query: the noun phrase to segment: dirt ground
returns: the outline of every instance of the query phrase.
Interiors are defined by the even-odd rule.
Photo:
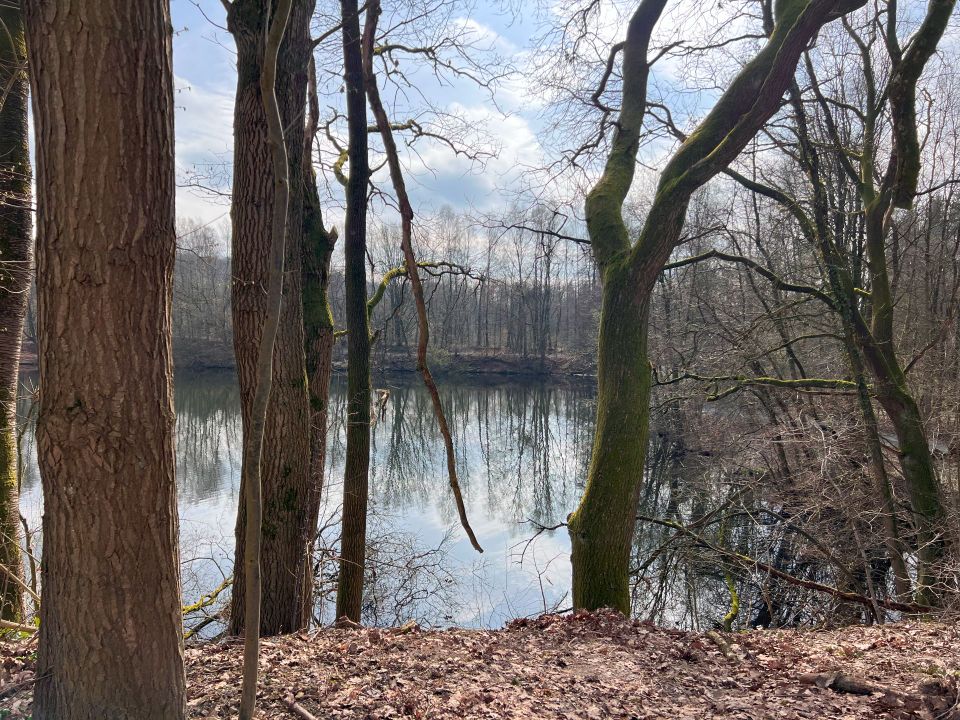
[[[262,718],[436,718],[598,720],[609,718],[690,720],[707,718],[847,720],[873,718],[959,720],[960,624],[910,622],[876,627],[850,627],[836,630],[776,631],[761,630],[734,634],[704,634],[666,630],[608,613],[585,613],[517,621],[498,631],[453,630],[425,631],[410,625],[395,629],[325,630],[263,641],[259,711]],[[235,718],[240,687],[240,644],[233,642],[186,649],[190,719]],[[0,717],[29,717],[33,646],[7,645],[1,648]]]

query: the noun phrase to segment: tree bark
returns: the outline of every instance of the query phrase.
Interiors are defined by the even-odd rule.
[[[291,185],[285,245],[285,273],[280,324],[273,359],[273,384],[268,407],[261,467],[263,495],[261,636],[269,636],[301,629],[302,568],[306,560],[304,531],[310,503],[310,417],[306,378],[300,279],[301,270],[303,194],[300,182]],[[244,438],[251,432],[253,403],[257,382],[257,357],[266,314],[272,214],[275,192],[267,127],[259,86],[263,60],[267,0],[235,0],[229,8],[228,25],[237,46],[238,79],[234,120],[235,145],[232,208],[233,248],[232,252],[234,345],[239,379]],[[295,0],[280,52],[276,88],[285,134],[290,179],[302,177],[304,118],[308,61],[311,53],[309,27],[314,0]],[[243,564],[246,523],[245,496],[242,488],[236,528],[235,587],[244,588]],[[230,632],[236,635],[244,631],[244,595],[235,591],[231,603]]]
[[[37,231],[38,325],[41,387],[36,435],[44,498],[43,539],[43,594],[34,717],[43,720],[174,720],[185,717],[185,686],[181,632],[172,382],[171,293],[175,245],[174,206],[175,183],[170,13],[168,2],[33,0],[24,3],[37,137]]]
[[[580,505],[568,519],[573,575],[573,607],[593,609],[611,607],[626,614],[630,612],[629,566],[647,445],[649,419],[650,369],[647,356],[647,308],[637,295],[629,272],[620,266],[611,266],[604,271],[598,358],[598,385],[595,432],[587,483]]]
[[[273,196],[266,307],[256,364],[256,386],[251,412],[250,434],[244,437],[242,486],[245,499],[246,518],[243,566],[245,581],[244,592],[244,650],[242,688],[239,715],[240,720],[252,720],[256,707],[256,694],[259,672],[259,632],[262,601],[261,564],[263,501],[261,467],[267,410],[273,382],[272,366],[281,312],[288,203],[290,194],[288,157],[285,144],[284,129],[275,90],[279,50],[290,16],[292,0],[279,0],[270,20],[265,42],[264,56],[260,79],[261,98],[266,121],[273,179]]]
[[[302,286],[306,369],[308,381],[311,423],[310,448],[310,499],[305,534],[307,553],[302,576],[301,603],[301,626],[306,627],[312,619],[313,601],[313,551],[322,495],[326,458],[329,398],[335,330],[328,294],[330,261],[337,238],[336,231],[324,228],[316,176],[312,164],[312,143],[319,123],[319,106],[316,95],[315,69],[311,60],[311,72],[308,80],[309,112],[304,147],[303,175],[304,211],[303,219],[304,231]]]
[[[0,20],[6,30],[0,30],[0,85],[5,91],[0,108],[0,197],[4,198],[0,218],[0,406],[0,549],[0,565],[22,580],[22,561],[20,548],[19,483],[17,452],[16,408],[21,344],[32,272],[33,251],[31,206],[31,171],[29,154],[27,109],[29,84],[26,69],[27,60],[22,12],[18,2],[0,7]],[[4,573],[0,583],[0,619],[15,622],[24,620],[23,592],[20,585]]]
[[[915,107],[916,86],[928,61],[933,56],[951,18],[957,0],[929,0],[924,20],[903,51],[896,36],[896,4],[887,9],[889,33],[885,41],[892,65],[885,95],[890,110],[893,144],[887,167],[878,185],[875,178],[880,144],[876,139],[882,121],[879,116],[877,80],[869,46],[853,34],[862,56],[867,105],[864,122],[864,151],[860,159],[859,193],[864,207],[864,226],[870,281],[870,328],[861,320],[855,325],[857,342],[861,346],[867,366],[876,379],[875,396],[893,424],[898,439],[901,468],[908,487],[916,530],[917,558],[916,600],[925,605],[939,605],[946,581],[942,564],[948,542],[946,512],[921,412],[912,393],[896,351],[894,336],[895,300],[888,269],[887,248],[891,214],[895,207],[912,207],[920,170],[920,148]]]
[[[361,35],[357,0],[341,0],[344,58],[349,134],[349,176],[346,191],[345,238],[345,317],[348,336],[348,365],[346,453],[344,476],[340,572],[336,605],[337,618],[345,616],[356,623],[361,621],[368,495],[370,440],[370,343],[366,290],[366,238],[367,188],[370,174],[368,155],[366,104],[362,63]]]
[[[822,25],[857,3],[834,0],[780,0],[776,5],[776,22],[764,47],[744,66],[702,122],[670,159],[660,177],[656,194],[637,241],[632,241],[621,210],[633,181],[646,106],[649,69],[647,54],[651,33],[665,6],[664,0],[642,0],[630,21],[622,51],[621,108],[603,174],[586,197],[585,212],[593,256],[601,273],[603,287],[598,358],[598,394],[596,427],[590,467],[583,498],[568,522],[572,548],[574,607],[592,609],[607,606],[629,612],[628,568],[635,521],[636,498],[646,454],[650,378],[646,350],[649,299],[658,276],[681,237],[688,203],[693,193],[725,168],[740,152],[778,108],[803,51]]]
[[[907,483],[916,534],[917,556],[916,603],[938,607],[942,599],[945,570],[942,565],[947,545],[946,517],[937,476],[920,409],[906,385],[886,389],[881,386],[882,381],[878,377],[877,398],[893,424],[898,441],[898,453],[903,474]]]

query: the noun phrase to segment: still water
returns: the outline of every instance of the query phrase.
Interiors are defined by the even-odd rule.
[[[570,568],[568,539],[564,529],[536,534],[535,527],[559,524],[576,505],[589,458],[594,408],[593,382],[558,382],[442,380],[441,389],[456,445],[460,478],[471,522],[486,552],[478,555],[462,532],[447,482],[442,441],[436,431],[429,396],[414,376],[393,376],[375,381],[375,387],[389,393],[378,407],[372,442],[370,535],[372,567],[367,580],[366,622],[393,625],[413,618],[424,624],[494,627],[509,619],[569,607]],[[240,479],[241,429],[239,396],[233,373],[178,374],[176,379],[177,463],[184,600],[189,603],[231,574],[234,526]],[[329,621],[345,448],[344,429],[345,382],[336,376],[331,388],[332,409],[320,544],[329,548],[318,564],[318,620]],[[39,527],[42,500],[32,427],[23,437],[24,474],[20,506],[32,529]]]

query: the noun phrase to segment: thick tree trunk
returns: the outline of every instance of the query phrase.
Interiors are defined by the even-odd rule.
[[[349,178],[346,194],[345,233],[345,317],[348,334],[348,367],[346,453],[344,476],[340,573],[336,606],[337,618],[345,616],[356,622],[361,621],[368,495],[370,440],[370,341],[367,308],[366,267],[366,236],[367,190],[369,175],[366,105],[362,64],[361,37],[357,0],[342,0],[344,61],[349,125]]]
[[[0,564],[6,569],[0,572],[0,619],[17,622],[22,620],[24,611],[22,588],[10,574],[22,579],[22,561],[20,549],[19,496],[16,437],[16,405],[21,344],[31,279],[33,244],[31,233],[31,172],[28,142],[26,49],[22,13],[17,2],[0,8],[0,18],[6,30],[0,33],[0,86],[6,90],[0,110],[0,195],[3,204],[0,214],[0,545]]]
[[[273,361],[273,385],[269,403],[261,467],[263,494],[261,635],[270,636],[301,628],[301,577],[306,554],[304,532],[310,499],[310,420],[306,381],[300,279],[302,236],[303,191],[299,181],[291,184],[287,228],[282,312]],[[271,242],[271,222],[275,191],[265,116],[259,86],[264,47],[267,0],[235,0],[228,15],[228,25],[237,45],[238,80],[234,121],[235,144],[232,207],[233,248],[232,252],[234,341],[245,438],[249,435],[257,377],[257,356],[267,309],[267,283]],[[302,177],[303,122],[306,98],[307,66],[311,52],[309,26],[314,0],[296,0],[280,51],[276,90],[284,125],[290,178]],[[246,522],[244,493],[242,489],[236,529],[235,589],[244,587],[243,563]],[[235,634],[243,633],[244,593],[232,593],[230,631]]]
[[[657,276],[681,238],[687,206],[693,193],[730,163],[778,108],[801,53],[840,3],[783,0],[775,4],[776,22],[764,47],[744,66],[702,122],[671,158],[661,175],[656,196],[636,242],[623,219],[623,205],[632,184],[645,113],[647,83],[650,67],[646,57],[651,33],[666,5],[664,0],[642,0],[631,18],[622,50],[621,108],[603,174],[586,197],[585,212],[591,247],[604,281],[598,360],[597,422],[587,485],[579,507],[569,520],[572,549],[574,606],[591,609],[606,605],[629,613],[628,571],[638,494],[644,466],[649,412],[650,372],[647,359],[647,306]]]
[[[182,653],[172,395],[171,294],[175,244],[174,207],[175,185],[170,13],[167,2],[32,0],[25,3],[37,138],[37,231],[38,325],[41,387],[36,439],[44,497],[43,540],[43,594],[34,717],[43,720],[174,720],[185,717],[185,683]]]
[[[567,519],[571,539],[574,607],[590,609],[609,607],[630,613],[629,567],[639,495],[647,448],[649,414],[650,372],[647,356],[647,308],[632,273],[621,265],[613,264],[604,271],[598,358],[598,388],[595,436],[586,487],[578,509]]]

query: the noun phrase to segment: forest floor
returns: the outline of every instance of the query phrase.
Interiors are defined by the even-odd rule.
[[[597,720],[613,718],[689,720],[710,718],[847,720],[873,718],[957,720],[960,716],[957,679],[960,674],[960,624],[910,622],[871,627],[856,626],[833,630],[762,630],[733,634],[680,632],[631,621],[612,613],[580,614],[515,621],[498,631],[457,630],[423,631],[411,625],[395,629],[325,630],[263,641],[262,645],[260,718],[331,719],[439,718]],[[190,719],[235,718],[240,684],[240,643],[193,646],[186,649]],[[0,645],[0,717],[29,717],[32,648]]]

